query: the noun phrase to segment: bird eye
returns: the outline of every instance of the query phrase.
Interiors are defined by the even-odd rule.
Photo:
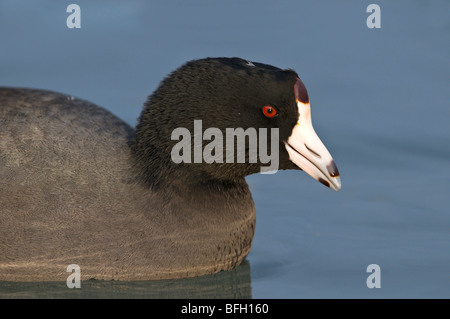
[[[278,113],[278,112],[274,107],[270,106],[264,106],[262,109],[263,113],[266,117],[271,118],[275,117]]]

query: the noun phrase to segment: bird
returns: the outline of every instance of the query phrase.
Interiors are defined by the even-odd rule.
[[[78,97],[41,89],[0,87],[0,281],[34,282],[65,281],[68,276],[68,265],[79,265],[81,280],[116,280],[126,281],[172,279],[200,276],[233,269],[243,262],[250,251],[254,235],[256,216],[255,205],[245,176],[261,172],[268,166],[263,157],[253,157],[250,151],[276,154],[276,169],[302,170],[324,185],[337,191],[341,188],[340,175],[334,160],[314,130],[311,120],[311,106],[306,88],[296,71],[236,57],[210,57],[188,61],[167,75],[147,98],[134,128],[103,108]],[[219,138],[250,140],[252,131],[259,140],[226,154],[228,144]],[[191,139],[181,140],[176,129],[191,133]],[[225,136],[229,129],[234,129],[236,136]],[[200,135],[194,132],[200,122],[202,130]],[[194,160],[196,150],[201,157]]]

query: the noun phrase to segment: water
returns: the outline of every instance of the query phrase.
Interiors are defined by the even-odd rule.
[[[301,1],[215,2],[198,1],[110,1],[108,5],[76,0],[81,7],[82,29],[74,30],[66,28],[66,3],[2,1],[0,5],[0,85],[43,88],[78,96],[105,107],[134,126],[143,103],[164,76],[187,60],[209,56],[237,56],[286,68],[293,68],[300,74],[309,91],[315,128],[337,162],[342,177],[343,189],[337,193],[327,189],[302,172],[286,171],[271,175],[255,175],[248,178],[257,208],[257,227],[252,250],[247,263],[234,272],[181,281],[128,283],[94,282],[73,293],[61,284],[0,284],[0,297],[181,297],[185,296],[212,297],[293,298],[450,298],[450,214],[447,200],[450,195],[450,89],[450,3],[446,1],[375,1],[381,8],[381,29],[368,29],[366,7],[372,1]],[[368,289],[366,267],[377,263],[381,269],[381,288]]]

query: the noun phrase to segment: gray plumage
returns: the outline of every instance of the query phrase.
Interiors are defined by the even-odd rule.
[[[250,250],[255,228],[255,208],[244,176],[257,172],[259,166],[231,165],[178,166],[170,161],[170,131],[177,126],[190,127],[194,118],[203,118],[206,125],[220,127],[280,127],[281,138],[287,138],[298,117],[292,89],[297,75],[291,70],[286,71],[262,64],[248,65],[244,59],[206,59],[187,64],[170,75],[148,100],[135,130],[109,112],[89,102],[66,95],[42,90],[0,88],[0,281],[65,281],[68,275],[65,268],[70,264],[79,264],[83,279],[144,280],[191,277],[233,268],[242,262]],[[282,116],[274,120],[265,119],[260,110],[266,101],[278,103]],[[285,150],[280,156],[280,169],[294,168]],[[197,92],[195,86],[203,88]]]

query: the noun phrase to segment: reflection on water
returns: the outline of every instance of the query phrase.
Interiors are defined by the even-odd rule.
[[[9,298],[163,298],[167,299],[176,298],[184,299],[185,298],[212,298],[223,299],[252,298],[250,264],[246,259],[240,266],[233,270],[229,271],[224,271],[214,274],[191,278],[172,280],[143,281],[137,282],[109,281],[102,281],[96,280],[82,281],[80,289],[68,289],[66,283],[55,282],[33,283],[0,282],[0,298],[4,299]]]

